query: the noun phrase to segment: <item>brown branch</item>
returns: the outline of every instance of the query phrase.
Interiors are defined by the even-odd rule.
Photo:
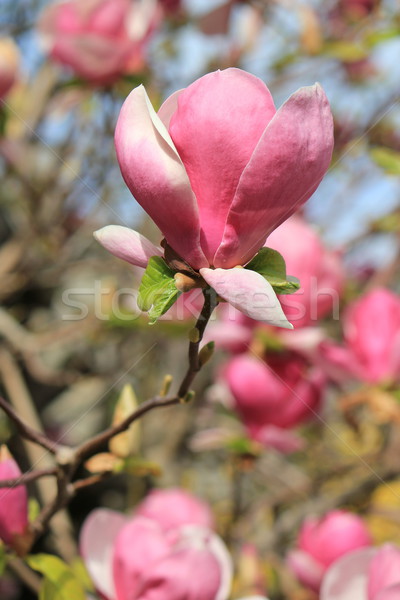
[[[189,392],[190,386],[201,367],[199,359],[199,347],[204,334],[205,329],[213,311],[217,304],[216,296],[214,291],[210,289],[203,292],[205,297],[204,305],[195,327],[197,331],[196,341],[191,341],[189,345],[189,366],[180,386],[177,394],[171,397],[167,397],[157,396],[142,403],[139,408],[119,424],[111,427],[107,429],[83,444],[76,450],[76,457],[79,462],[84,458],[92,454],[107,443],[111,438],[129,428],[130,425],[151,410],[179,404]]]
[[[54,468],[43,469],[39,470],[34,470],[24,473],[19,477],[5,480],[5,479],[0,480],[0,488],[11,488],[26,484],[35,481],[40,478],[48,476],[55,476],[58,474],[58,470],[55,466]]]
[[[30,427],[16,412],[4,398],[0,397],[0,406],[14,424],[23,438],[39,445],[53,454],[56,454],[59,448],[57,443],[52,441],[43,434]]]

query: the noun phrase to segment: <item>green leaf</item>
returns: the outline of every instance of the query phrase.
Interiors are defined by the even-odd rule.
[[[375,147],[370,150],[370,153],[372,160],[389,174],[400,175],[400,152],[384,147]]]
[[[29,522],[32,522],[36,519],[40,512],[40,505],[37,499],[32,497],[33,498],[29,498],[28,505],[28,516]]]
[[[321,52],[326,55],[337,59],[343,62],[352,62],[364,59],[368,56],[368,52],[366,48],[359,44],[353,42],[345,41],[339,40],[341,41],[330,42],[325,44]]]
[[[0,578],[3,574],[7,563],[7,558],[5,545],[1,542],[0,543]]]
[[[44,578],[40,594],[40,600],[86,600],[85,591],[71,568],[59,558],[55,556],[46,554],[37,554],[26,557],[27,562],[31,568],[43,574]]]
[[[120,460],[113,470],[115,473],[119,473],[123,472],[137,477],[142,477],[150,475],[156,477],[162,476],[162,471],[160,466],[158,464],[139,457],[128,457],[128,458]]]
[[[271,285],[277,294],[291,294],[299,290],[300,284],[297,278],[286,275],[286,265],[284,259],[280,253],[273,249],[264,247],[258,253],[246,266],[245,268],[255,271],[262,275]]]
[[[147,312],[149,317],[149,323],[154,324],[160,316],[161,316],[171,307],[181,294],[175,286],[174,273],[160,257],[155,256],[150,258],[139,288],[139,292],[137,302],[140,309]]]

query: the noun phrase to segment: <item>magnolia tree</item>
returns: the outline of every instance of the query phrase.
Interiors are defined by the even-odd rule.
[[[400,300],[398,296],[400,160],[398,93],[399,10],[390,1],[274,2],[123,0],[70,0],[17,3],[5,0],[0,43],[0,247],[2,280],[0,318],[0,597],[6,600],[390,600],[400,597],[399,464]]]

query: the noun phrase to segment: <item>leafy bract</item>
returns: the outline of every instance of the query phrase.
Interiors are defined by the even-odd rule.
[[[137,302],[140,309],[148,313],[150,324],[154,324],[160,316],[162,316],[171,307],[181,294],[175,286],[174,273],[167,265],[163,259],[157,256],[150,258],[139,288],[139,292]]]
[[[253,259],[247,264],[245,268],[255,271],[263,276],[270,284],[277,294],[291,294],[299,290],[300,284],[297,278],[286,275],[286,265],[284,259],[280,253],[273,249],[265,247],[263,247]]]

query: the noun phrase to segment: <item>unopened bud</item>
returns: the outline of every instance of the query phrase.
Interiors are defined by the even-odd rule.
[[[202,347],[199,353],[199,363],[201,367],[205,365],[211,358],[214,352],[215,345],[214,341],[209,341],[206,345]]]
[[[200,334],[199,330],[195,327],[189,331],[189,338],[190,342],[195,343],[199,342],[200,338]]]
[[[185,274],[181,273],[176,273],[174,276],[176,288],[181,292],[187,292],[197,287],[198,287],[198,282],[193,278]]]
[[[187,393],[183,398],[180,398],[180,401],[182,404],[186,404],[193,400],[195,396],[195,392],[192,390],[188,392]]]
[[[170,389],[173,379],[172,375],[168,374],[164,377],[162,388],[161,386],[160,395],[161,397],[165,397],[168,393]]]

